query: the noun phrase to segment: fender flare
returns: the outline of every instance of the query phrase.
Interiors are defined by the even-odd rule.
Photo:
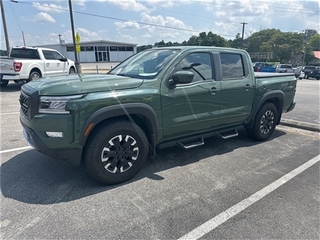
[[[144,103],[129,103],[125,104],[122,104],[110,106],[105,107],[98,110],[91,115],[86,121],[80,133],[79,143],[84,146],[90,133],[94,127],[104,120],[110,119],[116,117],[135,115],[140,115],[146,118],[148,123],[149,127],[148,127],[151,133],[150,139],[152,142],[150,143],[152,147],[152,155],[156,154],[155,153],[155,144],[158,137],[159,124],[158,123],[157,115],[154,109],[150,106]],[[86,137],[85,132],[88,126],[93,123],[94,125]]]
[[[254,122],[255,117],[259,110],[265,102],[266,102],[271,99],[273,99],[275,98],[279,100],[279,105],[275,107],[277,107],[278,114],[278,118],[276,124],[279,124],[281,118],[283,105],[284,103],[285,96],[282,90],[274,90],[268,92],[263,95],[253,113],[247,122],[246,127],[251,128]]]

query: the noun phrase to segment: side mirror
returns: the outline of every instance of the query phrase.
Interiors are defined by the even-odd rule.
[[[191,83],[194,77],[194,73],[189,71],[178,71],[172,75],[172,79],[169,80],[169,88],[174,88],[175,86],[175,84],[184,84]]]
[[[62,59],[58,59],[63,62],[67,62],[69,60],[66,58],[60,58]]]

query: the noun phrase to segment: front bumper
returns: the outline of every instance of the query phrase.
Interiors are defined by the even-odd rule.
[[[297,102],[293,101],[287,110],[287,112],[288,112],[292,111],[295,107],[296,103]]]
[[[68,149],[52,149],[48,148],[37,134],[31,129],[25,125],[21,119],[20,120],[20,121],[23,127],[23,133],[25,138],[31,146],[37,150],[38,151],[44,154],[57,159],[60,159],[74,166],[79,166],[81,162],[82,152],[82,148]]]

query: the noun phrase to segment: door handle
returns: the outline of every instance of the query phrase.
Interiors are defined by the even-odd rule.
[[[247,83],[244,87],[245,90],[248,91],[249,91],[249,89],[253,88],[248,84]]]
[[[218,92],[220,90],[215,87],[213,87],[209,90],[212,95],[215,95],[217,91]]]

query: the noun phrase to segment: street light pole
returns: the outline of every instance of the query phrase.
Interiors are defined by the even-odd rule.
[[[69,5],[70,17],[71,23],[72,35],[73,43],[74,53],[75,61],[76,71],[77,73],[81,73],[81,67],[78,61],[78,59],[76,51],[75,33],[74,28],[73,15],[72,11],[72,7],[71,0],[69,0]]]

